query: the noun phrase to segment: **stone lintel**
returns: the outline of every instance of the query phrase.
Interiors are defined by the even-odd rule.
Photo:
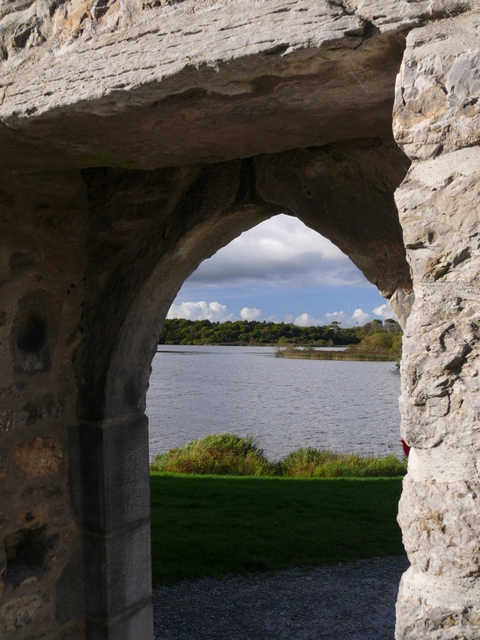
[[[403,27],[383,33],[337,3],[305,0],[266,0],[262,2],[219,2],[209,11],[188,11],[181,6],[136,15],[137,23],[113,33],[96,33],[94,40],[79,38],[52,53],[47,44],[22,61],[22,74],[18,73],[19,59],[9,59],[0,67],[0,140],[3,150],[0,165],[10,169],[38,170],[47,167],[61,170],[68,167],[117,167],[143,169],[211,163],[326,144],[366,136],[390,138],[394,83],[404,48],[405,36]]]

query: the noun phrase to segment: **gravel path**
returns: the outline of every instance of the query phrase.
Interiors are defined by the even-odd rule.
[[[161,589],[154,593],[155,640],[392,640],[394,636],[396,596],[401,575],[409,567],[406,557],[392,557],[359,561],[354,564],[342,564],[309,570],[297,569],[219,580],[208,578],[195,581],[186,581],[171,587]]]

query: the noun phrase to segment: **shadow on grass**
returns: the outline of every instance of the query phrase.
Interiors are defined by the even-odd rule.
[[[396,522],[397,506],[401,491],[401,478],[378,478],[306,479],[204,476],[151,473],[152,544],[153,581],[155,586],[173,583],[183,579],[273,570],[297,566],[315,566],[343,561],[348,562],[363,558],[404,554],[400,530]]]

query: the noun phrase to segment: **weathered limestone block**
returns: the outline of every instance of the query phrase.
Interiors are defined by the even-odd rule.
[[[412,566],[402,579],[397,606],[396,640],[454,640],[480,638],[480,546],[477,539],[480,526],[479,465],[480,437],[480,238],[479,233],[480,155],[479,138],[480,47],[478,37],[479,13],[470,14],[434,23],[412,32],[407,39],[407,49],[397,83],[394,117],[395,138],[414,163],[395,195],[415,292],[415,302],[406,325],[402,363],[402,435],[412,447],[398,517],[405,545]]]
[[[0,65],[0,134],[0,141],[9,152],[0,161],[13,166],[45,167],[48,162],[54,168],[104,166],[144,169],[216,162],[304,147],[363,136],[391,137],[392,87],[405,42],[402,31],[368,37],[368,26],[362,18],[327,0],[313,3],[308,0],[237,1],[209,3],[199,9],[191,1],[132,14],[130,27],[80,38],[59,50],[56,38],[50,38],[37,52],[12,58]],[[361,119],[363,124],[352,134],[352,122]],[[57,11],[64,11],[70,4],[63,4]],[[63,125],[56,126],[61,113]]]
[[[466,292],[453,298],[446,292],[431,299],[428,304],[419,302],[415,311],[422,314],[423,321],[418,316],[407,325],[408,336],[412,339],[417,335],[424,350],[419,353],[412,342],[405,350],[403,367],[404,389],[401,400],[402,416],[402,433],[409,443],[417,447],[430,447],[445,443],[452,447],[469,447],[473,451],[479,451],[480,424],[479,383],[478,376],[479,338],[478,327],[480,308],[477,300],[471,300]],[[465,316],[444,322],[439,318],[440,326],[431,326],[426,319],[433,314],[435,308],[448,308],[458,297],[466,309]]]
[[[441,282],[455,282],[459,277],[463,280],[469,279],[473,281],[480,275],[478,237],[478,218],[480,210],[478,199],[480,194],[478,149],[474,147],[449,154],[434,161],[421,163],[414,167],[408,177],[408,186],[398,191],[396,197],[401,216],[406,247],[411,250],[409,260],[415,278],[420,284],[433,283],[441,279]],[[455,234],[453,246],[451,234],[452,230]]]
[[[435,446],[444,441],[453,446],[480,448],[480,380],[478,376],[480,349],[480,300],[477,291],[480,274],[480,233],[478,223],[480,216],[480,149],[476,147],[457,151],[415,166],[410,171],[405,182],[395,194],[416,292],[415,312],[407,324],[403,357],[404,390],[401,397],[403,435],[412,446]]]
[[[405,548],[412,564],[423,572],[437,576],[459,578],[476,577],[480,576],[480,540],[478,533],[480,526],[480,479],[477,472],[476,481],[438,482],[418,482],[409,477],[404,483],[399,512],[399,523],[402,529]]]
[[[480,27],[480,14],[470,13],[464,16],[433,23],[421,29],[412,31],[407,38],[407,49],[397,83],[394,116],[394,133],[397,141],[411,159],[426,159],[461,148],[475,145],[480,142],[480,48],[478,32]]]
[[[127,91],[134,89],[135,85],[163,81],[162,87],[155,87],[156,99],[202,86],[231,97],[253,90],[248,82],[251,71],[244,65],[242,78],[235,65],[232,69],[220,69],[218,65],[233,64],[237,58],[252,57],[259,53],[274,56],[268,61],[256,60],[257,71],[267,63],[274,75],[285,74],[289,66],[288,56],[282,58],[281,54],[296,52],[296,72],[302,75],[314,69],[311,65],[319,65],[312,58],[313,51],[301,51],[305,45],[310,49],[321,47],[328,49],[333,43],[351,51],[361,40],[363,34],[362,21],[342,8],[323,1],[313,8],[304,0],[270,0],[260,3],[244,1],[229,3],[215,3],[215,21],[210,10],[196,13],[183,4],[177,9],[161,9],[147,14],[145,23],[141,14],[135,16],[135,23],[115,34],[97,34],[94,46],[89,40],[76,42],[71,48],[60,51],[57,59],[50,59],[50,73],[45,73],[44,86],[30,86],[30,107],[34,106],[36,116],[48,110],[72,103],[72,92],[61,86],[67,76],[76,86],[72,87],[77,112],[94,108],[95,101],[103,94],[109,94],[110,104],[97,112],[107,116],[130,105]],[[16,116],[28,116],[28,106],[14,88],[4,84],[6,91],[1,110],[3,116],[16,110]],[[47,72],[47,59],[43,71],[37,59],[35,66],[22,69],[25,74],[22,84],[30,73]],[[16,64],[10,61],[3,64],[2,77],[4,82],[13,74]],[[88,51],[90,55],[88,68],[78,69],[78,56]],[[136,105],[151,100],[152,93],[145,89],[136,96]],[[173,88],[168,80],[180,73]],[[53,39],[47,46],[53,49],[57,43]]]
[[[430,577],[412,567],[403,575],[400,585],[396,608],[397,615],[396,638],[408,640],[475,640],[479,637],[478,632],[480,625],[480,592],[477,579],[454,579],[435,576]]]
[[[252,8],[253,2],[242,0],[11,0],[0,7],[0,21],[1,31],[0,48],[3,60],[21,55],[33,48],[64,45],[72,40],[93,38],[104,32],[118,32],[121,28],[131,27],[139,22],[151,20],[151,16],[159,12],[167,19],[174,13],[179,23],[185,20],[185,16],[215,10],[227,4],[232,11],[240,4],[246,15]],[[474,0],[426,0],[411,2],[407,0],[335,0],[331,3],[383,31],[411,27],[425,20],[449,17],[474,5]],[[285,0],[280,7],[284,11],[289,11],[294,4]],[[245,18],[247,24],[251,24],[252,20],[250,16]]]

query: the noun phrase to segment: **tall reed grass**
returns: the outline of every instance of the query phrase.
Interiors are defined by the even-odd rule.
[[[406,471],[406,461],[399,461],[393,454],[380,458],[372,456],[363,456],[353,453],[342,454],[327,450],[322,451],[312,448],[303,448],[290,453],[281,464],[282,468],[282,475],[289,477],[314,478],[361,477],[393,477],[405,475]]]
[[[250,436],[242,437],[228,433],[210,435],[202,439],[186,443],[184,447],[171,449],[168,453],[156,455],[150,468],[154,471],[194,474],[230,475],[239,476],[264,476],[275,475],[275,465],[268,461],[259,447],[256,440]]]
[[[405,476],[407,466],[406,460],[400,461],[392,454],[381,458],[350,453],[344,454],[310,448],[302,448],[289,454],[285,459],[277,462],[269,461],[255,438],[249,436],[243,437],[228,433],[210,435],[195,441],[186,443],[185,447],[172,449],[168,452],[156,455],[151,466],[152,471],[176,473],[238,476],[280,476],[296,478],[385,477]]]

